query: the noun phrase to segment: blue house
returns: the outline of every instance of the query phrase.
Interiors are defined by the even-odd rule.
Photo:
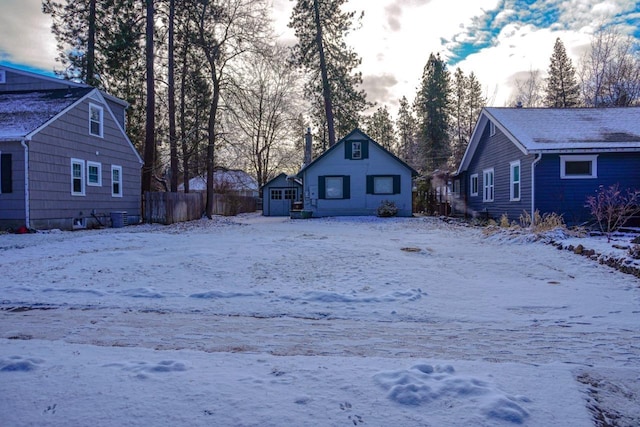
[[[297,176],[303,179],[304,210],[311,211],[313,216],[339,216],[376,215],[377,209],[383,200],[393,201],[398,209],[397,216],[412,216],[412,177],[417,175],[416,171],[361,131],[355,129],[313,161],[301,169]]]
[[[571,109],[483,108],[454,181],[454,189],[459,191],[460,206],[472,215],[482,214],[496,219],[505,214],[512,220],[517,220],[524,211],[561,214],[567,224],[577,224],[590,219],[590,212],[585,206],[587,197],[595,194],[599,187],[618,184],[621,189],[640,189],[640,108]]]

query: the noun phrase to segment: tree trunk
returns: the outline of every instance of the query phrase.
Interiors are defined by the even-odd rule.
[[[95,44],[96,22],[96,0],[90,0],[89,21],[87,49],[86,79],[85,80],[88,85],[96,86],[95,71]]]
[[[332,147],[336,141],[334,125],[334,120],[332,102],[331,88],[329,82],[322,38],[322,26],[321,24],[318,0],[314,0],[314,6],[316,29],[316,41],[318,48],[322,80],[324,102],[325,108],[325,113],[327,121],[329,143],[329,147]]]
[[[175,0],[170,0],[169,7],[168,52],[168,104],[169,126],[170,160],[170,169],[171,173],[170,186],[171,192],[177,192],[178,186],[178,163],[177,148],[176,123],[175,89],[174,66],[175,68],[174,53],[174,31],[175,9]]]
[[[146,130],[144,152],[144,163],[142,177],[142,189],[143,193],[152,189],[152,181],[155,158],[155,118],[154,114],[155,106],[154,79],[154,0],[146,0],[146,88],[147,92],[146,97],[147,101],[146,110]]]

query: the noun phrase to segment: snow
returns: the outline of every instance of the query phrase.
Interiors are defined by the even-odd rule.
[[[92,89],[86,88],[67,89],[0,93],[0,140],[20,139],[38,128],[56,115],[88,93]]]
[[[509,231],[487,235],[480,229],[429,218],[387,218],[361,217],[296,220],[247,214],[232,218],[218,217],[169,226],[142,225],[111,229],[0,236],[0,414],[3,425],[196,426],[370,425],[580,426],[640,424],[637,400],[640,393],[640,280],[599,263],[597,258],[557,249],[581,244],[604,253],[611,244],[598,237],[581,238],[557,233],[533,239]]]

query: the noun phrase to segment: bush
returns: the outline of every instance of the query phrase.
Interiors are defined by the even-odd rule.
[[[377,209],[377,215],[380,217],[392,217],[396,215],[398,211],[398,209],[393,201],[383,200],[380,205]]]
[[[529,229],[536,232],[542,232],[552,230],[558,228],[566,228],[565,222],[561,215],[553,212],[540,215],[540,213],[537,209],[532,216],[525,210],[520,216],[520,223],[521,227]]]
[[[632,191],[628,189],[624,195],[620,189],[618,183],[606,188],[601,185],[594,196],[588,196],[586,202],[592,215],[597,222],[601,231],[607,235],[608,240],[610,240],[611,233],[615,232],[627,222],[632,217],[640,211],[640,191],[636,190]]]

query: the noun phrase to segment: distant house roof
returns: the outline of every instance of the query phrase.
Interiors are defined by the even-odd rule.
[[[268,187],[277,180],[280,179],[286,180],[290,181],[292,185],[296,184],[300,186],[302,186],[302,181],[295,175],[288,175],[283,172],[271,179],[260,188],[263,189],[267,187]]]
[[[484,129],[490,120],[525,154],[580,151],[582,152],[629,151],[640,151],[640,108],[633,107],[625,108],[571,108],[563,109],[541,108],[497,108],[489,107],[482,110],[466,152],[459,168],[459,172],[466,169],[478,145]]]
[[[240,170],[232,170],[224,168],[217,168],[214,172],[214,186],[228,185],[228,190],[237,191],[258,191],[258,185],[256,180],[244,171]],[[206,191],[206,177],[198,176],[189,180],[189,189],[192,191]],[[180,184],[179,190],[184,190],[184,184]]]
[[[304,171],[315,165],[319,161],[326,156],[332,151],[336,149],[342,142],[351,138],[355,135],[358,134],[367,139],[389,155],[392,158],[407,168],[411,171],[412,176],[416,176],[420,174],[405,162],[395,155],[386,149],[362,131],[360,129],[356,128],[347,135],[342,138],[331,147],[323,152],[321,155],[305,166],[298,172],[297,177],[302,177]]]
[[[0,140],[7,140],[20,139],[30,134],[91,92],[94,88],[84,87],[82,88],[75,88],[35,91],[13,92],[0,92]]]

